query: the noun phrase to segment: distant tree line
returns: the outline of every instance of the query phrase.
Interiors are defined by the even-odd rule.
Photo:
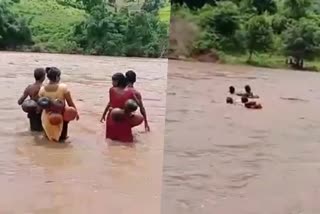
[[[115,10],[115,0],[57,0],[58,3],[68,7],[76,8],[85,11],[86,15],[84,20],[74,25],[71,33],[66,36],[70,44],[74,44],[69,52],[75,52],[99,55],[126,56],[151,57],[165,57],[167,52],[168,44],[168,23],[161,22],[158,15],[158,11],[163,4],[163,0],[145,0],[140,11],[130,12],[126,6],[121,7],[119,10]],[[23,49],[23,47],[29,47],[33,45],[33,32],[29,25],[32,19],[28,20],[24,18],[22,14],[17,15],[9,9],[10,4],[16,4],[20,1],[11,1],[0,1],[0,49],[4,50],[11,49]]]
[[[218,0],[170,0],[176,13],[182,10],[190,12],[186,13],[195,18],[195,22],[202,30],[201,34],[193,46],[193,52],[216,50],[226,53],[248,54],[248,62],[250,62],[255,54],[262,53],[269,53],[272,55],[282,55],[286,57],[286,62],[297,69],[303,69],[305,59],[312,60],[320,56],[320,1],[314,0]]]

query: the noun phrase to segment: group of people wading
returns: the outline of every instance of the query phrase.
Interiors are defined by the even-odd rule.
[[[106,138],[119,141],[126,142],[133,142],[132,128],[139,125],[144,122],[146,132],[151,130],[148,123],[145,109],[143,105],[141,94],[134,88],[134,84],[136,80],[136,75],[134,71],[128,70],[125,75],[121,73],[117,73],[112,76],[112,86],[109,90],[109,102],[106,107],[104,111],[100,121],[103,122],[106,120]],[[139,108],[141,115],[133,113]]]
[[[22,95],[17,102],[28,115],[31,131],[44,132],[48,140],[58,142],[64,142],[68,137],[68,125],[71,120],[79,120],[79,115],[67,85],[60,82],[61,70],[55,67],[49,67],[45,68],[35,68],[34,73],[35,82],[27,86]],[[136,75],[134,71],[130,70],[125,75],[121,73],[117,73],[112,76],[112,86],[109,90],[109,102],[104,111],[100,122],[106,121],[106,138],[113,140],[124,142],[133,142],[132,128],[144,123],[146,131],[151,131],[148,123],[145,109],[143,105],[141,94],[133,87],[136,80]],[[134,113],[139,107],[141,115]],[[43,84],[46,78],[49,80],[47,84]]]
[[[254,95],[250,86],[248,85],[247,85],[244,87],[245,91],[243,92],[236,92],[236,90],[234,86],[230,86],[229,89],[229,94],[231,95],[226,98],[226,103],[229,104],[243,104],[243,106],[249,109],[262,109],[262,105],[256,101],[254,100],[259,98],[259,96],[258,95]],[[238,101],[238,99],[234,96],[241,97],[240,101]]]

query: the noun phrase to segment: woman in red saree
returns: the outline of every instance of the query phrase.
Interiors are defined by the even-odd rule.
[[[122,121],[117,121],[113,120],[110,114],[113,109],[118,108],[124,110],[126,102],[131,99],[135,101],[140,108],[140,102],[136,97],[133,91],[129,90],[125,90],[126,86],[126,80],[125,76],[121,73],[117,73],[112,76],[112,82],[113,86],[109,90],[109,102],[105,109],[105,110],[100,121],[102,122],[106,119],[106,138],[123,142],[133,142],[132,127],[140,125],[143,121],[143,117],[139,115],[131,114],[133,115],[125,115]]]

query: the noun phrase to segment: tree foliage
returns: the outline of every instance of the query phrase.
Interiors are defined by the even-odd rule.
[[[167,32],[168,26],[159,22],[159,18],[150,13],[141,12],[131,14],[111,12],[102,7],[95,7],[92,11],[90,16],[87,20],[75,27],[75,37],[81,48],[92,54],[103,55],[126,56],[158,57],[167,49],[166,42],[168,38]]]
[[[273,41],[272,40],[272,29],[269,23],[265,17],[260,15],[261,16],[255,16],[249,20],[248,24],[246,25],[247,35],[247,39],[246,41],[249,54],[249,58],[248,61],[251,61],[252,54],[258,52],[265,52],[271,49]]]
[[[166,43],[168,39],[168,26],[160,23],[158,18],[149,13],[145,13],[141,12],[142,13],[137,13],[132,15],[128,21],[128,26],[125,39],[126,48],[125,53],[128,56],[133,56],[138,53],[138,55],[142,56],[151,57],[159,57],[159,54],[166,50]]]
[[[268,14],[273,14],[277,12],[277,5],[275,1],[276,0],[248,0],[247,4],[249,7],[253,7],[256,13],[260,15],[266,12],[270,13]]]
[[[213,52],[217,54],[238,56],[248,52],[248,61],[252,61],[253,57],[264,54],[277,57],[290,57],[294,67],[301,69],[305,59],[312,60],[320,58],[319,51],[320,42],[319,38],[320,18],[320,1],[310,0],[220,0],[210,1],[172,0],[175,10],[176,16],[187,19],[197,25],[201,30],[194,42],[194,46],[191,50],[189,55],[195,55],[203,53]]]
[[[293,58],[293,62],[291,62],[295,67],[299,68],[303,68],[303,63],[305,59],[313,59],[320,56],[320,26],[313,22],[307,19],[301,19],[285,31],[283,35],[284,39],[284,49],[285,55]]]
[[[286,17],[282,15],[276,14],[278,15],[273,16],[272,19],[272,28],[274,33],[278,35],[279,35],[285,31],[291,23],[291,20]]]
[[[186,5],[191,9],[198,9],[203,7],[204,5],[209,4],[213,5],[217,3],[215,2],[219,2],[215,0],[195,0],[197,1],[193,0],[171,0],[171,3],[174,4],[182,5]]]
[[[142,10],[150,13],[157,13],[161,6],[162,2],[161,0],[145,0],[142,7]]]
[[[296,19],[298,19],[307,15],[307,13],[309,10],[312,4],[312,0],[284,0],[284,8],[286,8],[286,12],[288,17]]]
[[[27,21],[24,19],[22,19],[13,13],[8,9],[9,5],[9,3],[5,1],[1,1],[3,2],[0,2],[0,49],[15,48],[16,48],[23,45],[28,45],[32,43],[32,38],[30,29],[29,29]]]
[[[92,9],[98,5],[103,5],[101,4],[107,3],[103,0],[58,0],[59,3],[66,6],[70,6],[79,9],[81,9],[85,10],[90,13]],[[107,1],[110,2],[110,0]],[[112,0],[111,0],[111,4],[112,2]]]
[[[208,26],[210,26],[217,33],[223,36],[229,37],[230,36],[234,35],[234,34],[239,28],[239,11],[238,7],[234,3],[227,1],[228,2],[224,2],[218,3],[218,4],[212,15],[212,17],[209,17],[208,22]]]
[[[121,16],[113,12],[109,11],[102,7],[96,7],[91,11],[91,15],[84,22],[80,24],[75,27],[75,37],[78,44],[87,52],[92,54],[103,55],[111,55],[113,56],[122,55],[124,47],[123,40],[124,42],[124,36],[126,29],[126,17],[121,14]]]
[[[161,21],[157,12],[159,8],[164,6],[163,0],[151,1],[146,1],[140,0],[145,6],[141,9],[142,4],[138,4],[136,0],[131,0],[131,4],[137,7],[131,9],[127,6],[125,1],[120,4],[115,0],[55,0],[43,2],[42,0],[14,0],[16,4],[8,4],[0,0],[0,49],[15,49],[21,46],[27,50],[43,52],[82,53],[100,55],[123,56],[148,57],[165,57],[168,46],[168,24]],[[16,16],[15,14],[21,14],[28,18],[28,22]],[[120,10],[115,9],[120,5]],[[33,37],[34,45],[31,42]],[[50,10],[50,14],[46,13]]]

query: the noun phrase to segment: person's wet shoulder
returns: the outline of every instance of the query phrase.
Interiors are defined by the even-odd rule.
[[[65,83],[59,83],[59,87],[66,88],[68,88],[68,85]]]

